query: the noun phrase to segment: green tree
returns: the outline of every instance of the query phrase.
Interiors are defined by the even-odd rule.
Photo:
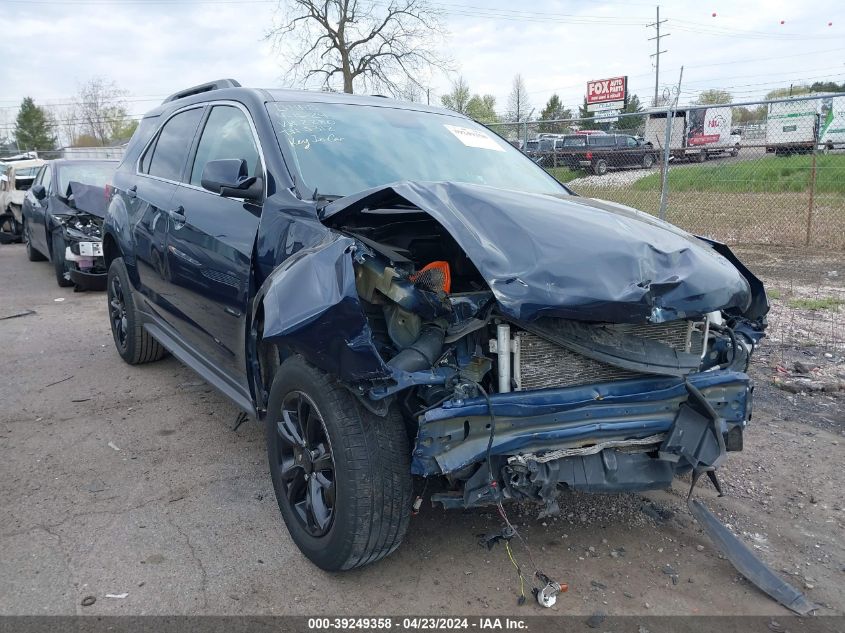
[[[644,121],[644,116],[624,116],[619,118],[617,124],[617,128],[621,130],[632,131],[636,130],[642,126]],[[633,115],[642,111],[642,105],[637,95],[633,94],[628,99],[622,111],[623,114]]]
[[[717,89],[708,89],[700,92],[694,103],[698,105],[712,105],[727,104],[732,102],[732,95],[728,91]]]
[[[790,96],[803,95],[810,93],[811,91],[809,85],[792,85],[788,87],[778,88],[771,91],[766,94],[766,100],[785,98]]]
[[[467,114],[467,106],[471,98],[469,86],[461,75],[453,84],[451,92],[441,97],[441,101],[444,107],[451,109],[462,114]]]
[[[569,128],[569,123],[549,123],[544,121],[567,119],[572,119],[572,111],[564,107],[558,95],[552,94],[545,106],[541,111],[540,118],[539,132],[544,133],[565,133]]]
[[[821,92],[826,93],[845,92],[845,82],[838,84],[836,82],[829,81],[825,82],[814,82],[810,87],[810,92]]]
[[[579,119],[581,119],[578,124],[582,130],[590,130],[599,129],[599,125],[594,120],[594,113],[589,111],[587,101],[585,96],[582,106],[579,107]]]
[[[476,121],[486,124],[494,123],[498,122],[498,117],[495,111],[495,97],[489,94],[481,96],[477,94],[471,97],[467,103],[466,108],[466,114]]]
[[[15,136],[18,146],[22,150],[37,150],[41,151],[54,150],[56,145],[56,138],[52,131],[53,125],[46,111],[35,104],[33,98],[25,97],[22,102],[16,119]]]

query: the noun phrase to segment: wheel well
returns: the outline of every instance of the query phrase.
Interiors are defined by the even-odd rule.
[[[120,255],[120,251],[114,238],[112,235],[107,233],[103,238],[103,252],[106,270],[110,267],[111,262]]]

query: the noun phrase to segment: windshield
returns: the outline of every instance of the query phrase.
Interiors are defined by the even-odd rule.
[[[41,167],[40,165],[30,167],[15,169],[15,178],[18,179],[34,178],[37,174]]]
[[[341,196],[403,180],[463,182],[536,193],[567,194],[561,185],[512,146],[482,126],[462,117],[386,107],[325,103],[296,103],[270,102],[267,106],[279,142],[289,146],[302,189],[308,191],[318,190],[319,194]]]
[[[88,162],[82,162],[78,164],[68,165],[64,165],[59,168],[59,191],[63,194],[67,193],[69,182],[77,182],[88,185],[103,187],[111,182],[117,163],[115,162],[92,163]]]

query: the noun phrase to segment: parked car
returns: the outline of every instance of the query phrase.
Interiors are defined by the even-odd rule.
[[[651,168],[658,158],[658,153],[651,143],[630,135],[618,134],[573,134],[565,137],[556,151],[556,161],[574,169],[585,168],[597,175],[604,175],[610,169],[633,167]]]
[[[432,500],[449,508],[469,508],[515,500],[532,501],[555,514],[559,491],[617,492],[667,488],[675,475],[715,470],[729,451],[740,450],[753,395],[746,369],[753,349],[763,335],[768,304],[763,286],[723,244],[696,237],[628,206],[576,196],[512,146],[468,118],[449,110],[360,95],[242,88],[232,80],[220,80],[177,93],[143,117],[115,174],[104,232],[109,317],[116,350],[129,365],[156,361],[169,351],[265,426],[270,470],[278,505],[293,540],[309,559],[326,570],[352,569],[379,560],[399,547],[411,516],[413,476],[438,481]]]
[[[54,266],[57,283],[61,286],[74,286],[78,289],[105,290],[107,272],[102,253],[102,223],[107,208],[106,189],[117,165],[117,161],[99,160],[52,160],[41,168],[23,203],[23,234],[29,261],[50,260]]]
[[[0,243],[11,243],[21,241],[22,231],[22,206],[25,193],[31,186],[39,170],[45,161],[37,158],[25,158],[21,160],[5,163],[0,176]]]

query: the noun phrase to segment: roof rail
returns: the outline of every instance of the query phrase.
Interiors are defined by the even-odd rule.
[[[182,98],[215,90],[227,88],[241,87],[240,83],[233,79],[219,79],[182,90],[171,95],[164,100],[163,103],[168,103]]]

